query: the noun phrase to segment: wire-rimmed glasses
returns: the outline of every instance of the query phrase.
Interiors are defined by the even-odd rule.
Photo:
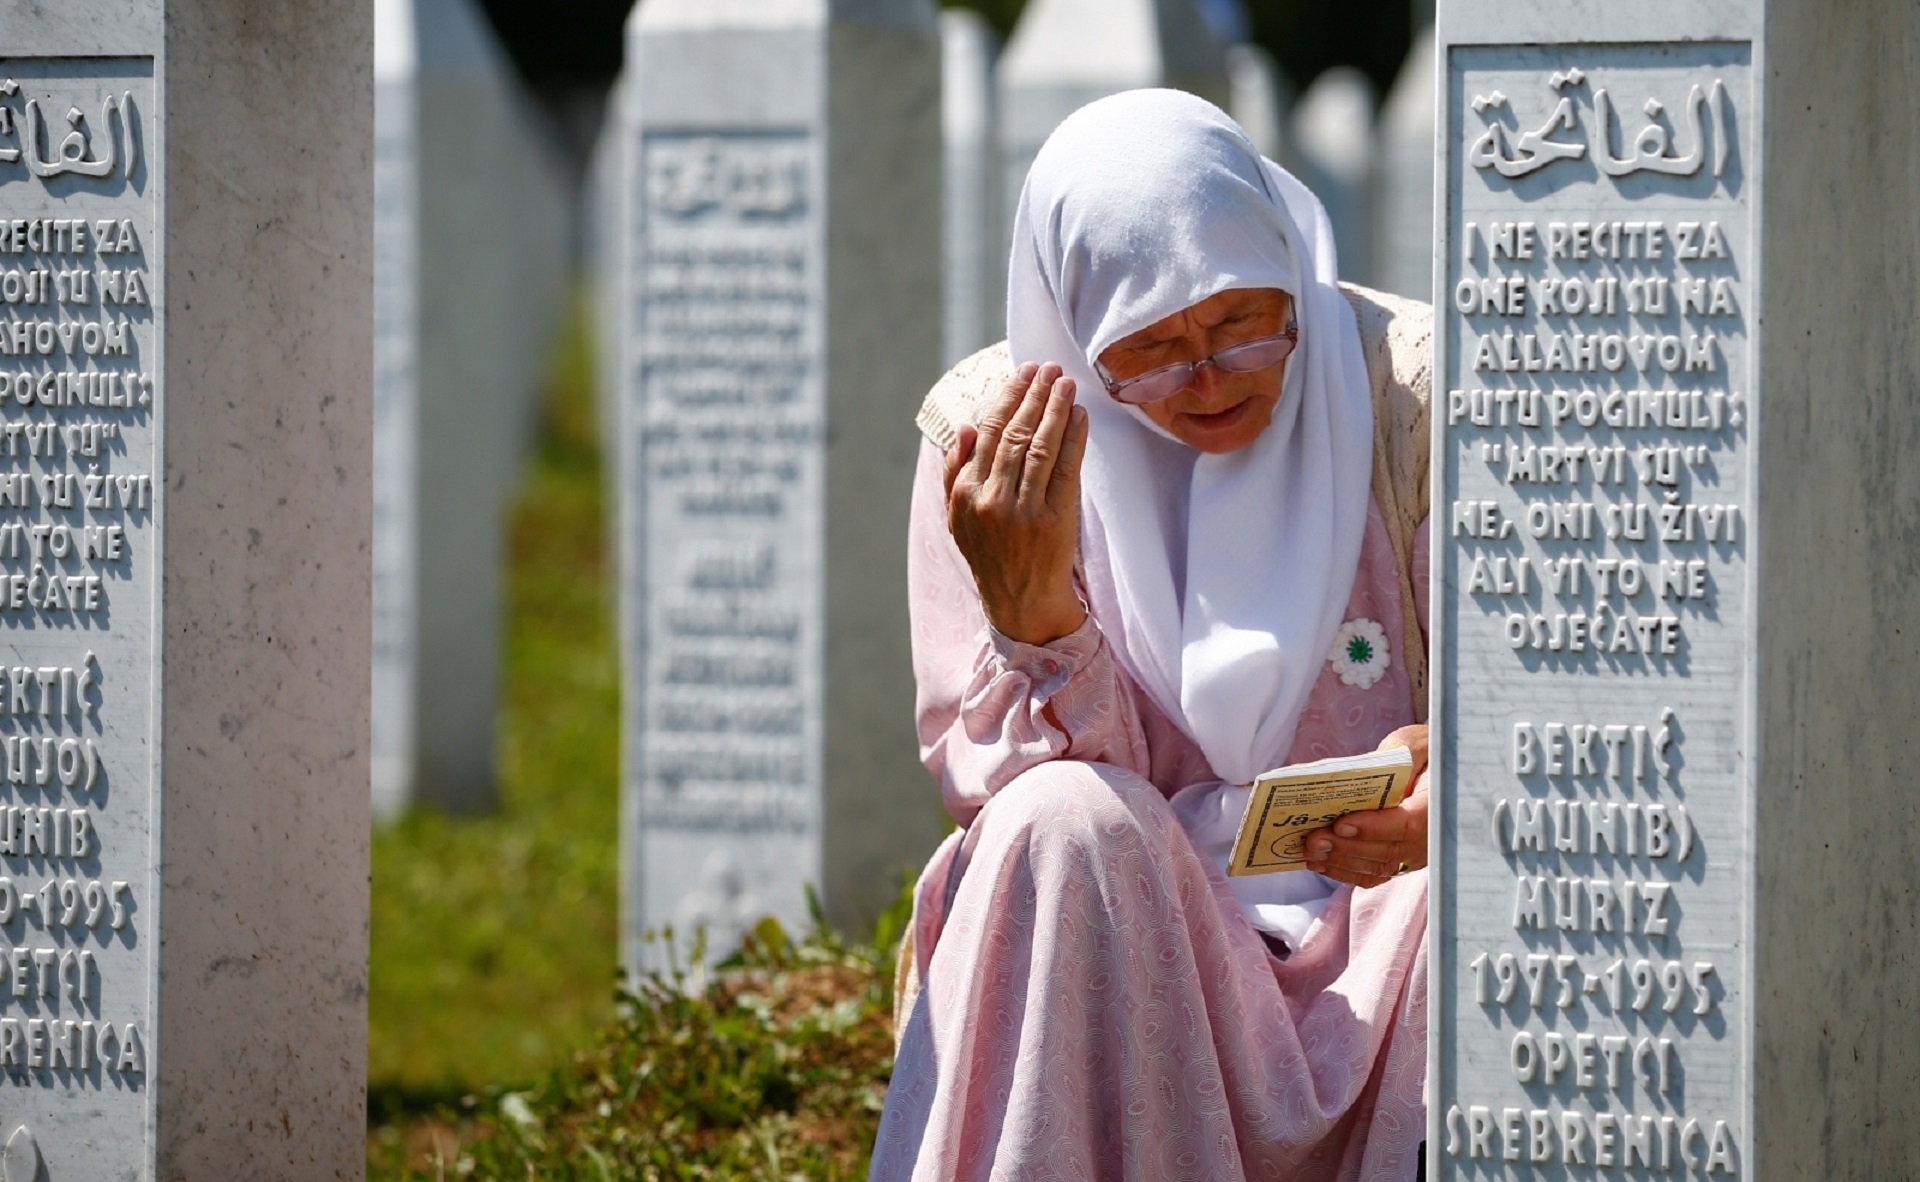
[[[1191,384],[1202,367],[1211,365],[1227,373],[1251,373],[1276,366],[1290,356],[1298,342],[1298,325],[1295,317],[1281,333],[1255,339],[1223,349],[1209,357],[1193,362],[1180,362],[1157,368],[1123,381],[1115,380],[1105,367],[1097,362],[1095,367],[1110,396],[1123,404],[1142,405],[1157,402],[1177,395]]]

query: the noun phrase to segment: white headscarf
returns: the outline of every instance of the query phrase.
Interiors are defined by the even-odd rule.
[[[1015,221],[1009,285],[1009,339],[1015,361],[1058,361],[1078,385],[1092,427],[1083,481],[1082,544],[1090,606],[1122,663],[1158,706],[1193,738],[1223,781],[1243,784],[1284,761],[1351,594],[1369,500],[1373,424],[1368,379],[1351,308],[1338,290],[1332,229],[1321,203],[1291,175],[1258,154],[1237,124],[1211,103],[1177,91],[1143,89],[1096,101],[1069,117],[1043,146],[1025,183]],[[1254,444],[1226,456],[1198,454],[1107,396],[1092,363],[1108,345],[1223,290],[1276,287],[1292,295],[1300,334],[1271,424]]]

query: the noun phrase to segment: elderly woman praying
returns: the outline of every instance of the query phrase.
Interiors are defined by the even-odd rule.
[[[1332,232],[1321,204],[1211,104],[1157,89],[1102,99],[1064,121],[1036,158],[1017,209],[1009,286],[1009,344],[964,362],[928,398],[913,508],[910,579],[922,754],[959,826],[921,875],[902,995],[911,1002],[871,1171],[874,1179],[1413,1179],[1424,1135],[1427,813],[1424,774],[1401,807],[1347,816],[1308,837],[1309,870],[1233,879],[1223,873],[1252,779],[1275,766],[1406,743],[1424,768],[1427,308],[1337,284]]]

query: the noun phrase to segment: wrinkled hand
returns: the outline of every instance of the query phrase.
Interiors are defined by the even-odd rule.
[[[1306,838],[1308,868],[1343,882],[1362,887],[1378,886],[1406,870],[1417,870],[1427,866],[1428,772],[1428,727],[1422,724],[1399,728],[1384,739],[1378,749],[1401,746],[1411,749],[1415,776],[1408,796],[1396,808],[1350,813],[1338,819],[1332,827],[1313,831]]]
[[[1081,465],[1088,436],[1087,412],[1074,404],[1075,387],[1057,365],[1022,365],[978,428],[963,424],[946,458],[944,477],[950,529],[975,578],[987,620],[1005,636],[1024,643],[1044,644],[1076,631],[1085,620],[1086,610],[1073,589],[1072,570],[1077,541]]]

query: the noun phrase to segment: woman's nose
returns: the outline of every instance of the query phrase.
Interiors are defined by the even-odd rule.
[[[1196,364],[1186,390],[1204,399],[1209,398],[1219,393],[1227,375],[1211,358],[1206,358]]]

